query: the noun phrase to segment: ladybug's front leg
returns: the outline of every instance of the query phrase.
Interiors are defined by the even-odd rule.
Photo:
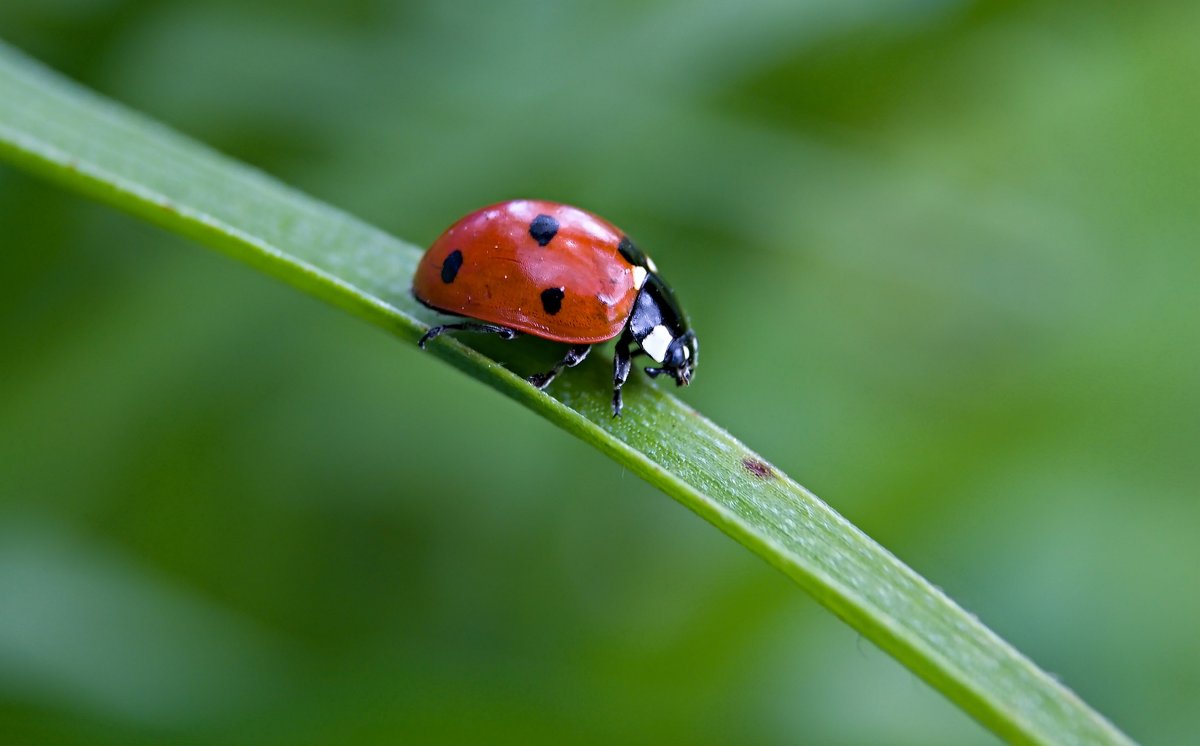
[[[526,380],[540,390],[545,388],[566,367],[574,367],[583,361],[590,351],[592,345],[585,344],[572,346],[563,359],[547,372],[531,375]]]
[[[614,417],[620,416],[622,408],[622,388],[628,377],[631,369],[631,357],[630,348],[634,341],[632,334],[627,326],[615,346],[613,386],[614,386],[612,404]]]

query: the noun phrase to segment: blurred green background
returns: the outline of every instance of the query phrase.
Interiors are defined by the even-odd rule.
[[[146,0],[3,0],[0,36],[91,87],[421,246],[463,213],[492,201],[526,195],[580,204],[624,226],[655,258],[688,307],[705,352],[686,398],[817,493],[1143,742],[1193,743],[1200,723],[1199,320],[1200,8],[1196,3],[958,2],[954,0],[562,2],[150,2]],[[740,547],[603,457],[523,409],[375,329],[223,257],[3,166],[0,170],[0,732],[3,743],[644,743],[989,744],[994,738]]]

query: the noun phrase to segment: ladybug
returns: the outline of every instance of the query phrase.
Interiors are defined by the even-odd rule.
[[[496,334],[509,341],[522,333],[572,345],[563,359],[546,372],[528,376],[527,381],[542,390],[566,367],[575,367],[587,357],[592,345],[616,338],[612,405],[614,417],[622,410],[621,388],[629,376],[632,357],[644,353],[662,367],[645,367],[648,376],[670,375],[679,386],[689,384],[697,361],[698,341],[670,288],[659,277],[655,265],[621,230],[599,217],[575,207],[547,201],[513,200],[482,208],[458,220],[435,241],[422,258],[414,275],[413,294],[422,304],[441,312],[474,320],[431,327],[418,343],[420,347],[450,329]]]

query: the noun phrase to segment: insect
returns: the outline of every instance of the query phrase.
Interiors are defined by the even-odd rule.
[[[576,366],[585,359],[594,344],[617,338],[614,360],[612,410],[617,417],[622,410],[622,387],[629,376],[632,358],[643,353],[661,366],[644,368],[649,377],[667,374],[680,386],[689,384],[697,361],[698,341],[671,289],[661,279],[653,262],[616,226],[582,209],[548,201],[514,200],[482,208],[458,220],[436,240],[421,259],[414,278],[413,293],[420,302],[438,311],[472,320],[434,326],[420,339],[419,347],[449,330],[495,333],[508,341],[521,333],[569,344],[569,351],[550,370],[527,377],[528,382],[543,390],[564,368]]]

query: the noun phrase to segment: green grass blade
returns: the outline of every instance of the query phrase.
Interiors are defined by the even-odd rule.
[[[595,358],[543,394],[488,356],[445,337],[428,350],[594,446],[703,517],[779,569],[829,609],[1003,738],[1020,743],[1122,744],[1131,742],[1097,713],[804,488],[769,465],[733,437],[659,388],[639,380],[628,386],[626,414],[620,419],[610,418],[608,369]],[[411,298],[408,287],[420,250],[75,85],[11,49],[0,45],[0,157],[220,250],[360,316],[413,343],[435,317]]]

